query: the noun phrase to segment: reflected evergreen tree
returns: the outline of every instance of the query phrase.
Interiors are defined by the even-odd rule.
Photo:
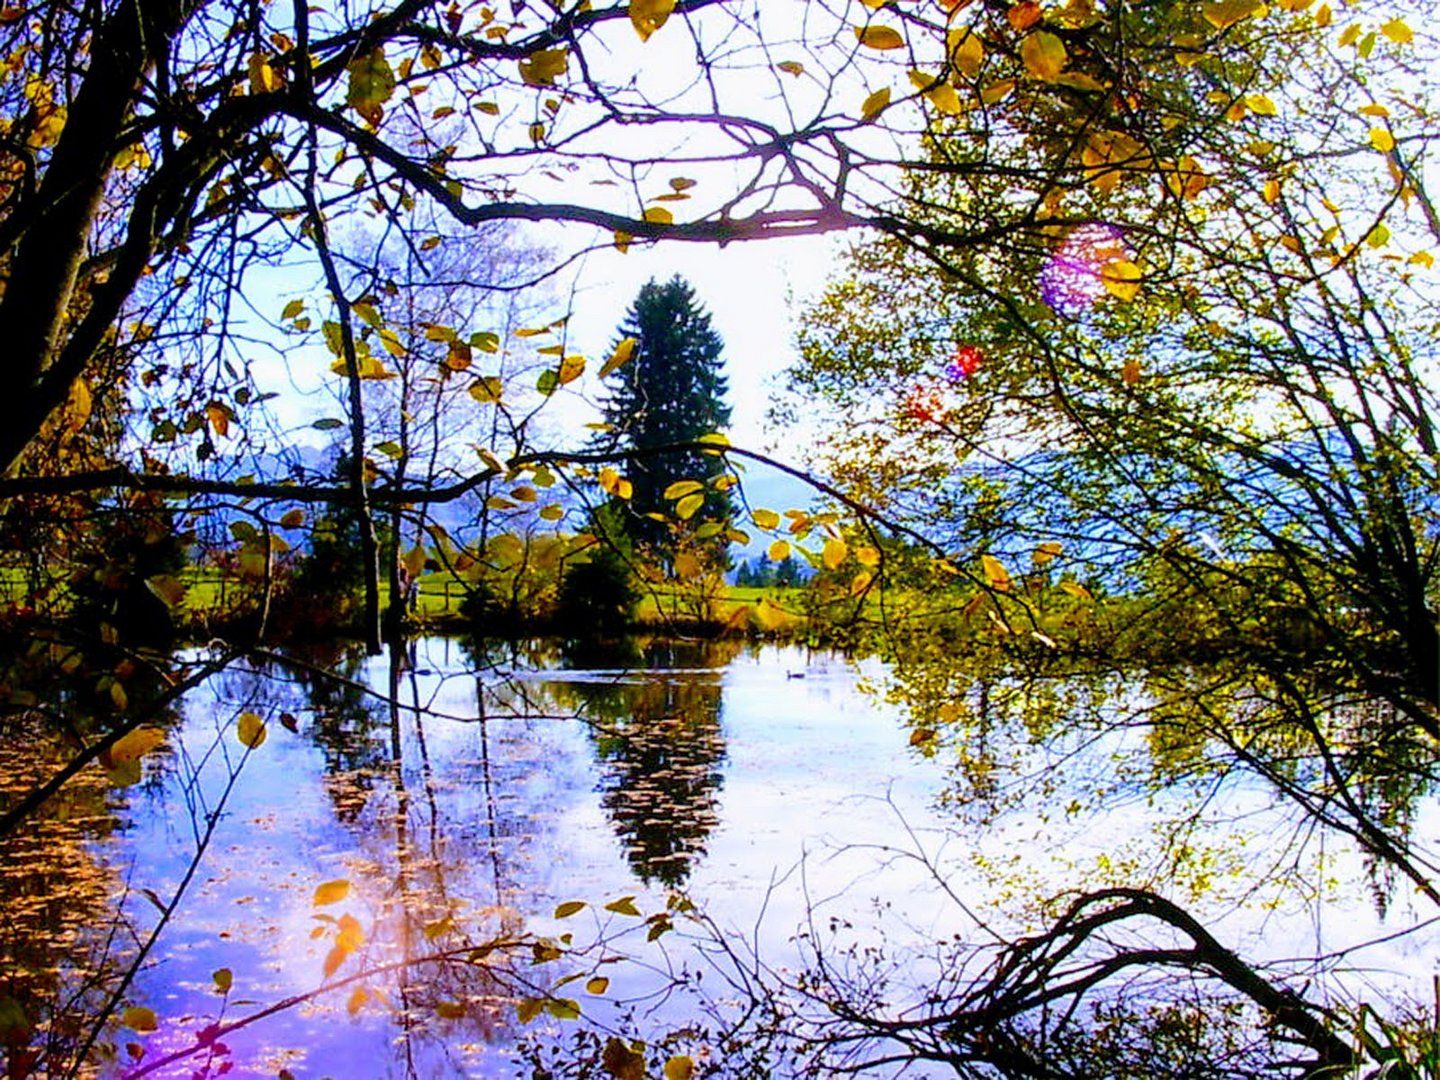
[[[689,520],[693,522],[729,518],[732,509],[729,495],[712,483],[726,472],[723,459],[691,450],[649,455],[648,451],[692,441],[728,427],[732,410],[724,401],[728,382],[720,373],[723,343],[690,285],[678,275],[663,285],[652,280],[642,287],[619,330],[620,339],[633,338],[636,342],[633,359],[611,376],[609,393],[604,402],[604,420],[612,427],[600,442],[604,447],[636,451],[639,455],[626,470],[633,487],[627,530],[637,542],[664,553],[673,545],[669,526],[646,515],[671,513],[675,504],[662,496],[672,481],[686,479],[707,482],[704,505]]]
[[[626,848],[626,857],[641,881],[677,888],[685,883],[718,820],[716,810],[727,746],[722,723],[722,687],[720,669],[737,655],[742,643],[653,641],[642,648],[646,673],[634,681],[569,685],[586,713],[598,723],[596,746],[602,772],[599,784],[602,804]]]

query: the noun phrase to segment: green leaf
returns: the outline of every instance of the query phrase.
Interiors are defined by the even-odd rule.
[[[378,125],[383,116],[383,106],[393,95],[396,85],[395,75],[381,47],[358,57],[348,65],[349,80],[346,100],[371,126]]]
[[[568,918],[582,910],[588,905],[583,901],[568,901],[562,903],[557,906],[554,912],[554,917],[558,919]]]

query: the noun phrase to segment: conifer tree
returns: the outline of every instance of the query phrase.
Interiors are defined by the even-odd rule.
[[[678,275],[665,284],[650,280],[640,291],[619,330],[620,338],[635,338],[634,359],[613,375],[603,417],[610,426],[603,444],[638,453],[627,471],[633,485],[628,528],[633,539],[660,552],[673,552],[677,536],[670,526],[648,515],[674,517],[675,501],[663,498],[666,487],[679,480],[694,480],[705,484],[703,505],[685,520],[691,524],[728,518],[732,510],[728,493],[714,484],[726,472],[722,458],[693,449],[653,453],[725,429],[732,411],[726,402],[727,380],[721,373],[722,341],[690,285]]]

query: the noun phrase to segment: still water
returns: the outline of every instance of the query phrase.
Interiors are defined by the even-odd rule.
[[[706,972],[710,1008],[744,1006],[746,965],[783,972],[804,962],[804,935],[842,934],[900,949],[974,927],[975,911],[996,932],[1024,932],[1039,915],[1024,898],[1057,893],[1077,872],[1162,873],[1130,849],[1153,838],[1156,796],[1074,822],[1054,812],[1065,792],[971,825],[941,798],[953,787],[943,754],[928,758],[912,745],[910,726],[872,690],[887,678],[882,666],[830,653],[734,643],[637,643],[626,655],[568,656],[555,645],[496,646],[480,656],[447,639],[420,641],[405,664],[332,655],[223,672],[186,697],[137,784],[120,787],[95,774],[73,784],[29,838],[3,854],[12,916],[7,954],[25,974],[9,990],[58,1003],[45,1018],[58,1045],[114,1047],[110,1076],[472,1077],[529,1075],[514,1059],[517,1040],[565,1040],[578,1021],[631,1036],[692,1023],[688,1054],[712,1053],[695,995],[675,991],[682,972]],[[1404,901],[1382,918],[1360,889],[1338,881],[1357,864],[1330,850],[1323,906],[1251,889],[1241,901],[1217,886],[1209,914],[1228,942],[1264,959],[1309,955],[1410,925]],[[1433,967],[1433,936],[1410,934],[1364,954],[1356,992]],[[1209,841],[1193,826],[1185,839],[1198,851],[1263,846],[1276,822],[1259,811],[1232,815]],[[89,1033],[83,1018],[115,992],[123,1022]],[[249,713],[265,721],[265,741],[247,749],[237,737],[237,718]],[[134,980],[115,991],[115,977],[145,951]],[[917,983],[927,979],[923,949],[907,968]],[[24,944],[36,924],[52,930],[48,943]],[[318,673],[327,666],[348,674],[338,683]]]

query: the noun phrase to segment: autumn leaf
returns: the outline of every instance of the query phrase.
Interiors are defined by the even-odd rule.
[[[226,994],[231,990],[233,983],[233,974],[229,968],[220,968],[212,972],[212,980],[217,992],[221,994]]]
[[[687,495],[679,499],[675,507],[675,515],[682,520],[689,520],[703,506],[705,499],[704,494],[696,493]]]
[[[664,489],[663,496],[666,500],[676,500],[702,490],[704,486],[700,481],[692,480],[680,480],[672,483]]]
[[[1393,150],[1395,146],[1395,140],[1387,129],[1376,127],[1369,130],[1369,143],[1375,149],[1383,153],[1387,153]]]
[[[497,376],[485,376],[478,379],[469,387],[468,394],[478,402],[484,404],[497,404],[501,399],[503,384],[501,379]]]
[[[869,25],[864,27],[853,27],[857,39],[861,46],[876,50],[888,50],[902,48],[905,44],[904,39],[900,33],[894,29],[886,26]]]
[[[891,90],[888,86],[875,91],[867,96],[861,106],[860,114],[863,121],[867,122],[873,119],[889,104],[891,97]]]
[[[383,117],[383,106],[393,95],[396,85],[395,75],[382,49],[378,48],[358,57],[347,66],[349,77],[346,102],[371,126],[377,126]]]
[[[319,907],[337,903],[343,900],[350,894],[351,884],[348,879],[338,879],[325,882],[316,888],[312,902],[313,906]]]
[[[947,41],[951,62],[959,73],[971,79],[978,77],[984,59],[984,49],[980,38],[967,27],[951,30],[947,35]]]
[[[791,546],[789,542],[784,540],[777,540],[771,544],[767,550],[767,557],[771,560],[777,562],[782,562],[791,555]]]
[[[616,1080],[646,1080],[646,1060],[644,1054],[633,1049],[624,1041],[612,1035],[607,1041],[602,1054],[601,1063],[606,1072]]]
[[[565,385],[579,378],[584,372],[586,365],[586,359],[580,355],[566,355],[559,366],[557,377],[560,385]]]
[[[781,519],[779,514],[772,510],[763,508],[758,508],[752,511],[752,519],[757,527],[769,530],[777,528],[780,524]]]
[[[1260,0],[1218,0],[1218,2],[1205,3],[1202,8],[1203,18],[1218,30],[1224,30],[1248,18],[1265,13],[1265,4]]]
[[[124,1010],[121,1021],[124,1026],[139,1033],[147,1033],[157,1031],[158,1024],[156,1014],[151,1008],[132,1006]]]
[[[642,216],[645,221],[656,224],[667,225],[673,223],[673,214],[667,209],[663,207],[653,206],[645,209]]]
[[[824,545],[822,553],[822,564],[827,569],[833,570],[839,567],[845,560],[849,549],[843,540],[835,539],[828,539]]]
[[[258,715],[252,712],[242,712],[237,720],[236,729],[237,740],[249,750],[257,749],[265,742],[268,735],[264,722]]]
[[[1004,565],[994,557],[987,554],[981,556],[982,569],[987,583],[992,588],[998,591],[1008,591],[1011,587],[1011,579]]]
[[[790,75],[798,77],[804,73],[804,65],[795,61],[782,61],[776,65],[777,69]]]
[[[568,901],[560,904],[556,907],[554,914],[554,918],[561,919],[569,917],[584,909],[588,905],[583,901]]]
[[[539,87],[554,85],[558,78],[568,70],[568,48],[559,48],[538,50],[518,62],[522,80],[528,85]]]
[[[1396,18],[1381,25],[1380,32],[1393,42],[1401,45],[1413,43],[1414,38],[1413,32],[1403,20]]]
[[[634,27],[642,42],[648,41],[652,34],[663,26],[674,9],[675,0],[631,0],[629,7],[629,16]]]
[[[1036,31],[1027,36],[1021,44],[1020,51],[1022,61],[1027,71],[1032,77],[1045,81],[1053,81],[1059,76],[1068,60],[1068,55],[1064,45],[1060,38],[1046,31]]]
[[[619,914],[630,916],[639,917],[642,913],[635,907],[633,895],[625,895],[604,905],[605,910]]]
[[[1123,301],[1133,301],[1138,294],[1142,277],[1141,269],[1132,261],[1125,259],[1116,259],[1103,265],[1100,272],[1101,280],[1107,292]]]
[[[606,377],[623,366],[631,360],[638,342],[634,337],[626,337],[619,342],[610,356],[601,367],[599,374],[601,378]]]

